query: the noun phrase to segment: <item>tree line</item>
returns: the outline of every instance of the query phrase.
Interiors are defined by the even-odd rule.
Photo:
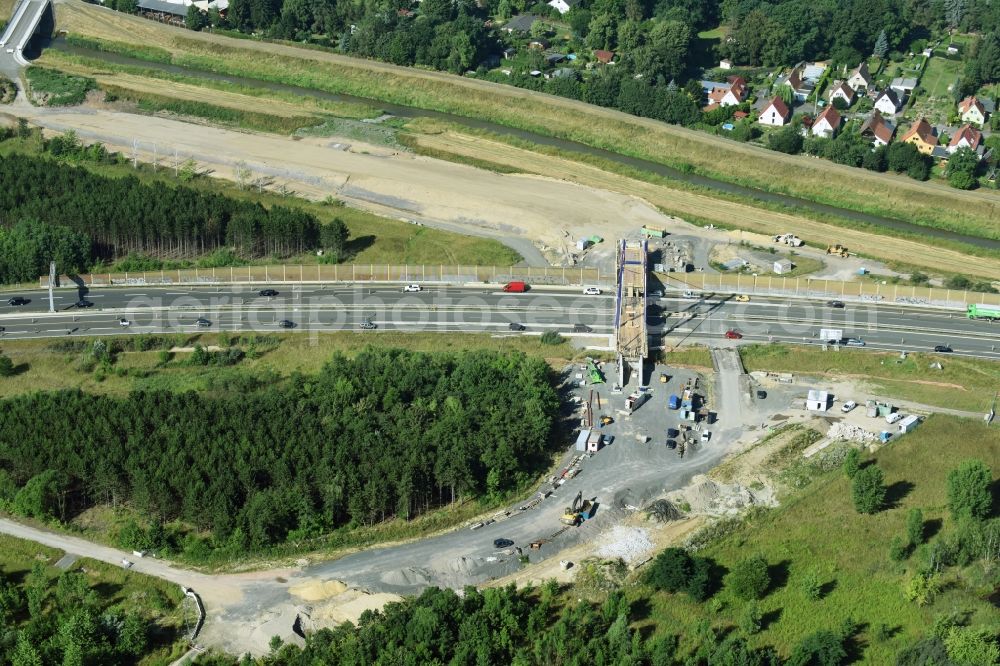
[[[0,282],[32,281],[48,270],[48,260],[59,258],[62,272],[83,271],[96,260],[111,260],[131,253],[173,257],[194,257],[228,246],[245,258],[293,255],[321,246],[321,225],[314,216],[300,210],[278,206],[269,207],[179,185],[147,184],[134,177],[115,178],[98,175],[82,168],[40,157],[13,154],[0,158],[0,179],[5,184],[0,193]],[[20,252],[15,248],[32,248],[30,252]]]
[[[351,359],[337,355],[315,376],[297,376],[253,393],[212,397],[193,393],[137,392],[123,398],[68,391],[38,393],[0,401],[0,473],[16,491],[5,501],[20,514],[64,520],[90,505],[129,503],[154,525],[178,519],[201,530],[211,530],[217,543],[258,550],[294,538],[314,537],[340,526],[370,525],[394,516],[409,518],[459,498],[503,493],[521,485],[546,464],[558,402],[545,362],[519,354],[486,353],[427,354],[393,350],[368,350]]]

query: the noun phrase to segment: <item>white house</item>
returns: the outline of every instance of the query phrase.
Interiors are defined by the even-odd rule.
[[[733,65],[732,61],[728,59],[722,59],[719,64],[719,68],[725,70],[732,69]]]
[[[863,91],[867,90],[874,80],[869,71],[867,62],[863,61],[857,68],[853,70],[847,80],[847,85],[856,91]]]
[[[839,128],[841,123],[841,117],[837,110],[830,104],[817,116],[811,128],[812,135],[822,137],[831,138],[835,135]]]
[[[775,260],[773,266],[773,272],[779,275],[786,274],[792,271],[794,267],[793,263],[787,259]]]
[[[579,4],[580,0],[549,0],[548,5],[556,9],[561,14],[565,14],[575,5]]]
[[[961,127],[952,137],[946,150],[950,155],[962,148],[968,148],[973,151],[977,151],[982,143],[982,133],[968,124]]]
[[[962,121],[966,123],[973,123],[981,126],[986,122],[987,114],[984,104],[973,95],[962,100],[959,104],[958,108]]]
[[[879,94],[874,103],[874,108],[884,115],[893,115],[897,113],[901,107],[901,104],[898,96],[892,88],[887,88]]]
[[[848,108],[853,104],[855,97],[855,92],[846,82],[835,82],[828,96],[831,105],[836,99],[841,99]]]
[[[758,123],[771,126],[783,126],[789,122],[791,114],[787,106],[780,97],[776,96],[763,108],[758,118]]]

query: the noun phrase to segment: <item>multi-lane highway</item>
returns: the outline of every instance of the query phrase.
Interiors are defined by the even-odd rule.
[[[419,293],[404,293],[398,284],[332,284],[328,285],[273,285],[277,296],[260,296],[265,286],[145,287],[106,287],[87,290],[63,289],[55,291],[55,312],[50,314],[47,292],[41,290],[0,294],[0,323],[3,339],[205,331],[280,331],[278,321],[289,320],[296,326],[291,332],[359,330],[362,321],[373,321],[379,330],[510,333],[510,324],[524,325],[526,335],[549,331],[606,338],[612,334],[614,300],[610,293],[585,296],[580,288],[537,288],[526,294],[507,294],[495,287],[425,285]],[[691,341],[722,340],[728,330],[738,331],[744,342],[782,342],[819,344],[821,328],[842,329],[844,337],[862,340],[867,349],[929,351],[938,345],[950,346],[955,353],[1000,359],[1000,323],[968,320],[961,311],[892,304],[848,304],[843,308],[830,307],[825,301],[754,297],[750,302],[738,302],[730,295],[706,295],[692,300],[669,296],[650,300],[650,331],[653,347]],[[12,295],[30,300],[23,306],[6,305]],[[94,304],[88,308],[74,307],[81,297]],[[122,317],[131,323],[127,328],[118,323]]]

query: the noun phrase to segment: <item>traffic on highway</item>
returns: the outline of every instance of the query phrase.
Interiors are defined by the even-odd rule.
[[[461,286],[442,284],[337,284],[317,285],[235,285],[192,287],[112,287],[56,290],[53,301],[55,312],[49,312],[48,292],[39,290],[3,294],[0,304],[0,334],[9,339],[89,335],[189,332],[202,330],[314,332],[339,330],[472,332],[540,334],[551,330],[570,336],[604,337],[613,334],[614,293],[595,287],[535,287],[513,292],[499,285]],[[647,320],[653,348],[693,342],[835,344],[864,349],[950,353],[1000,359],[1000,327],[992,320],[970,319],[964,311],[918,306],[734,295],[669,292],[649,299]],[[823,338],[822,331],[840,331],[837,341]]]

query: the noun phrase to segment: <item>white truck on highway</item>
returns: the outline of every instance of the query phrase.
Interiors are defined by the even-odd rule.
[[[820,331],[819,338],[822,343],[831,344],[840,344],[844,337],[842,329],[821,329]]]

